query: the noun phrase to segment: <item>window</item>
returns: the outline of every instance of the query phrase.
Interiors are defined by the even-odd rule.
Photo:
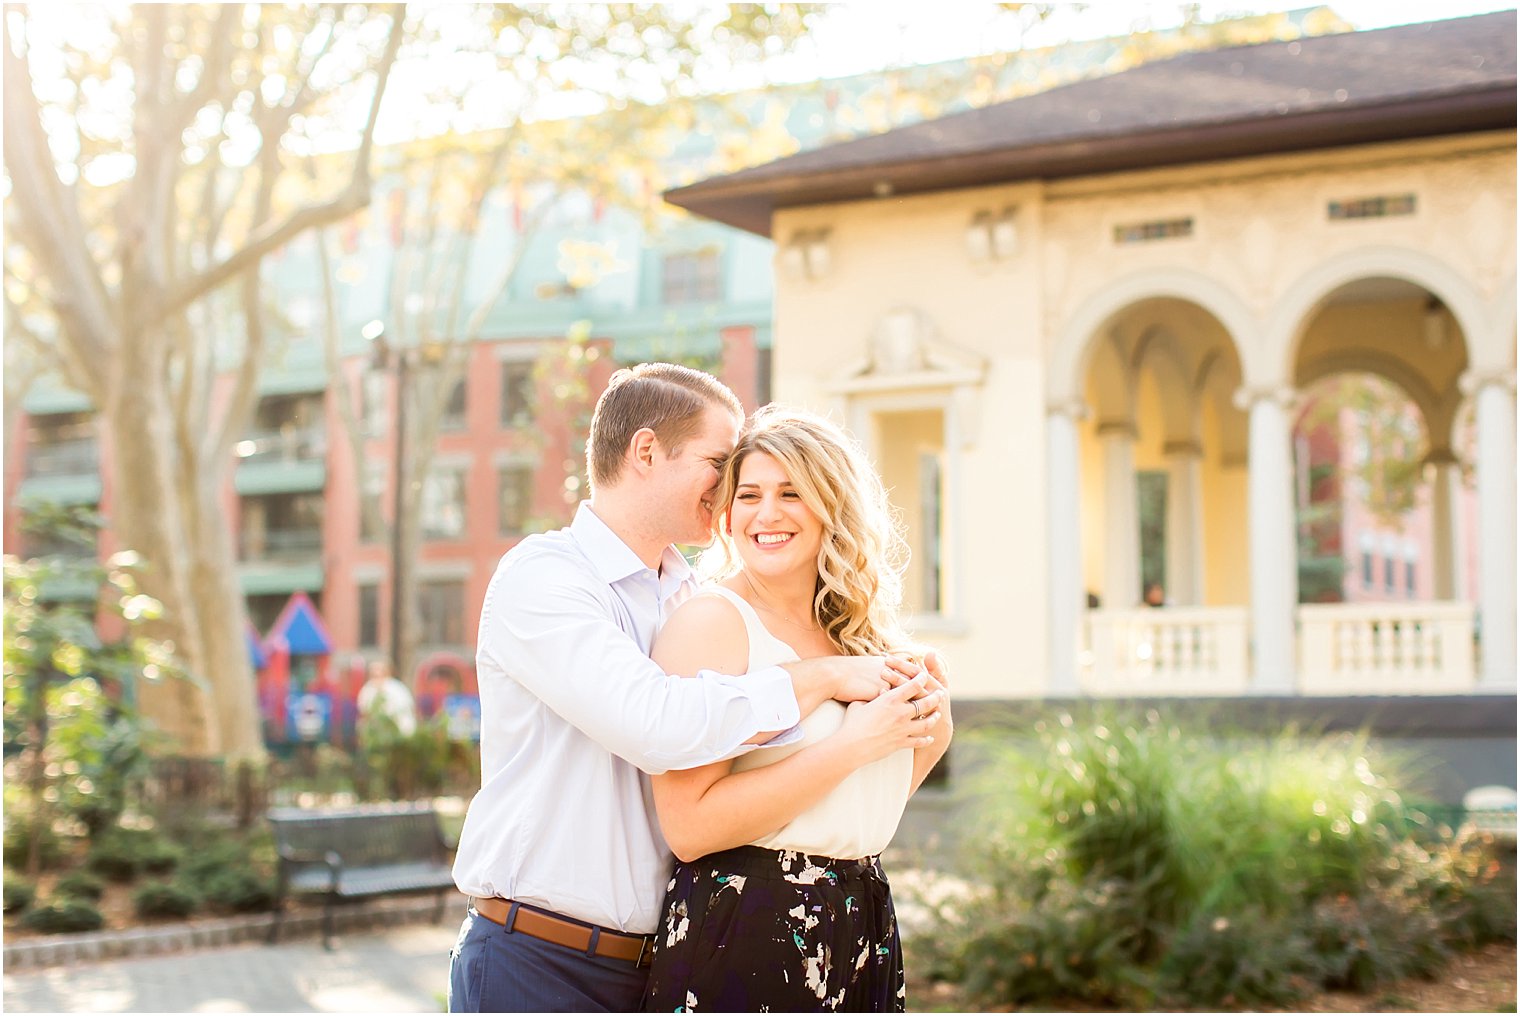
[[[922,452],[919,457],[919,489],[922,538],[918,541],[921,552],[919,565],[921,590],[920,611],[937,613],[941,610],[942,514],[941,494],[942,490],[940,460],[938,452]]]
[[[1161,220],[1115,226],[1113,230],[1114,243],[1122,245],[1193,236],[1193,218],[1189,217],[1172,220]]]
[[[1384,558],[1384,588],[1387,593],[1392,593],[1396,591],[1397,566],[1394,558],[1391,555]]]
[[[533,364],[526,362],[507,362],[503,364],[501,399],[501,427],[523,427],[531,425],[534,415],[534,393]]]
[[[669,304],[718,301],[722,295],[720,256],[718,250],[710,250],[665,254],[662,265],[662,301]]]
[[[466,409],[466,394],[467,390],[466,379],[462,378],[456,383],[451,392],[443,414],[440,420],[440,428],[444,431],[457,431],[466,429],[467,424]]]
[[[466,488],[466,468],[462,466],[436,466],[424,480],[421,501],[422,527],[424,539],[455,539],[463,536],[465,528]]]
[[[1330,201],[1327,212],[1329,220],[1346,220],[1410,215],[1414,213],[1416,205],[1415,195],[1411,194],[1379,196],[1343,201]]]
[[[1370,589],[1374,586],[1374,565],[1373,556],[1371,552],[1363,550],[1361,554],[1361,579],[1363,588]]]
[[[904,612],[912,616],[946,613],[946,538],[943,455],[944,449],[944,414],[939,408],[880,412],[874,415],[874,446],[883,481],[892,494],[892,502],[900,511],[911,554],[909,568],[904,577]]]
[[[1405,563],[1405,585],[1406,595],[1411,598],[1415,597],[1416,583],[1416,562],[1408,559]]]
[[[534,475],[532,467],[526,464],[501,466],[498,472],[499,530],[502,536],[516,536],[525,532],[531,510]]]
[[[379,643],[378,627],[379,623],[379,586],[372,583],[358,585],[358,648],[376,648]]]
[[[757,356],[758,360],[756,386],[756,397],[759,405],[763,406],[769,404],[772,400],[773,376],[773,349],[767,346],[757,349]]]
[[[426,581],[419,583],[418,592],[422,643],[430,645],[458,645],[464,641],[464,591],[463,582],[456,580]]]

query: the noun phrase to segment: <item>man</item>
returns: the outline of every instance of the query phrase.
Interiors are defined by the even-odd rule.
[[[722,466],[736,442],[744,411],[732,393],[712,376],[674,364],[645,364],[615,373],[594,411],[587,453],[592,495],[567,529],[527,538],[503,558],[489,586],[482,611],[477,656],[482,712],[482,787],[469,807],[454,868],[456,883],[474,901],[453,953],[450,975],[450,1011],[632,1011],[642,996],[659,906],[671,863],[641,774],[710,763],[771,739],[827,699],[866,700],[882,693],[901,698],[904,713],[927,684],[908,663],[873,657],[834,657],[803,661],[735,678],[708,673],[696,681],[665,674],[646,656],[659,623],[695,588],[690,569],[672,544],[705,545],[712,537],[715,489]],[[910,712],[932,716],[940,697],[931,693]]]

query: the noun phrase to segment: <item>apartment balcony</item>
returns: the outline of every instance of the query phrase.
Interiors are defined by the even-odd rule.
[[[235,447],[240,463],[235,478],[235,485],[239,494],[254,495],[319,490],[325,486],[327,438],[325,427],[300,428],[285,426],[278,428],[253,431]]]
[[[1295,693],[1304,696],[1452,695],[1478,693],[1473,604],[1457,602],[1373,604],[1319,604],[1298,606]],[[1087,650],[1082,655],[1081,689],[1085,694],[1103,697],[1153,697],[1234,696],[1251,694],[1249,611],[1244,606],[1091,610],[1087,616]]]
[[[34,443],[27,448],[24,477],[18,492],[20,500],[43,501],[60,504],[97,504],[101,496],[98,442],[93,438],[76,438]]]
[[[321,555],[323,543],[320,531],[308,529],[276,530],[260,532],[245,532],[240,535],[238,578],[240,587],[245,596],[288,593],[321,589],[324,581],[324,572]]]

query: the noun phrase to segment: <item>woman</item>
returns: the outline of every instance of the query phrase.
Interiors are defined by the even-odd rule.
[[[802,742],[653,778],[654,799],[663,831],[679,861],[667,891],[645,1004],[646,1011],[755,1011],[904,1010],[905,996],[901,951],[889,888],[876,856],[893,835],[907,800],[949,746],[951,726],[943,685],[928,677],[934,691],[905,718],[903,697],[884,696],[871,703],[826,703],[804,721]],[[909,649],[896,621],[903,543],[896,531],[881,482],[858,448],[831,422],[799,411],[768,407],[752,418],[726,466],[715,503],[723,506],[717,546],[721,582],[680,606],[660,632],[652,656],[671,673],[742,673],[787,660],[834,654],[882,654]]]

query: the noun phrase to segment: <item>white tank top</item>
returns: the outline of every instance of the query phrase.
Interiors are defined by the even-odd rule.
[[[858,858],[880,853],[893,837],[909,797],[913,767],[913,751],[906,748],[857,770],[842,781],[827,796],[781,828],[752,842],[757,847],[796,851],[835,858]],[[744,771],[775,763],[837,732],[843,724],[846,706],[830,699],[802,721],[802,740],[781,747],[756,749],[735,759],[734,772]],[[800,659],[795,651],[767,630],[752,606],[739,595],[724,587],[717,586],[702,590],[722,595],[740,612],[749,637],[749,671]]]

